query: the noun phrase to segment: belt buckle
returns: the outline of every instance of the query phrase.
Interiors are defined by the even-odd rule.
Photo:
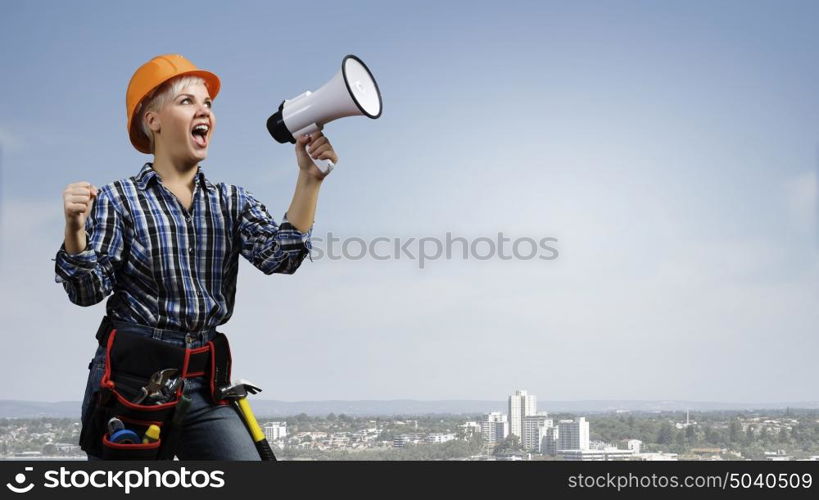
[[[191,344],[195,342],[198,338],[198,334],[188,333],[186,334],[185,339],[186,344]]]

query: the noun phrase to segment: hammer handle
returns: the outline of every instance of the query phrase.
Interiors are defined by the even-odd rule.
[[[262,461],[277,461],[277,460],[267,440],[264,439],[255,443],[260,456]]]
[[[264,461],[277,461],[273,452],[265,436],[258,423],[246,397],[242,397],[236,401],[239,412],[243,418],[258,451],[261,459]]]

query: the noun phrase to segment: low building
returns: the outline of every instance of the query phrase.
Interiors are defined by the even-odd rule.
[[[418,444],[421,440],[419,436],[411,434],[403,434],[396,437],[393,441],[393,447],[398,448],[402,448],[409,444]]]
[[[557,458],[568,461],[610,461],[635,460],[635,454],[633,450],[626,450],[615,448],[607,448],[605,449],[583,449],[557,450]]]
[[[474,421],[468,421],[463,424],[459,426],[463,431],[464,435],[468,436],[477,433],[481,433],[481,423]]]
[[[287,437],[286,422],[273,421],[275,422],[269,422],[264,424],[263,429],[265,436],[268,441],[273,442]]]
[[[446,433],[433,433],[426,436],[426,441],[430,443],[444,443],[455,439],[455,435],[450,433],[444,434]]]
[[[678,461],[678,454],[672,453],[657,452],[655,453],[635,453],[634,457],[638,460],[645,461]]]

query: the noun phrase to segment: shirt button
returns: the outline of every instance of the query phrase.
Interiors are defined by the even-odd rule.
[[[189,253],[192,254],[194,253],[194,249],[193,248],[189,248]]]
[[[189,216],[188,216],[185,218],[187,222],[191,222],[191,219],[193,219]]]

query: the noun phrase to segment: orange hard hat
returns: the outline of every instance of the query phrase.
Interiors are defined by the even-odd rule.
[[[220,89],[220,80],[215,74],[199,69],[183,56],[176,54],[167,54],[155,57],[138,68],[130,80],[126,94],[127,128],[131,142],[137,150],[143,153],[151,154],[149,140],[141,130],[140,120],[135,120],[134,113],[142,100],[158,87],[167,81],[175,77],[185,75],[199,76],[204,80],[211,96],[214,100]]]

